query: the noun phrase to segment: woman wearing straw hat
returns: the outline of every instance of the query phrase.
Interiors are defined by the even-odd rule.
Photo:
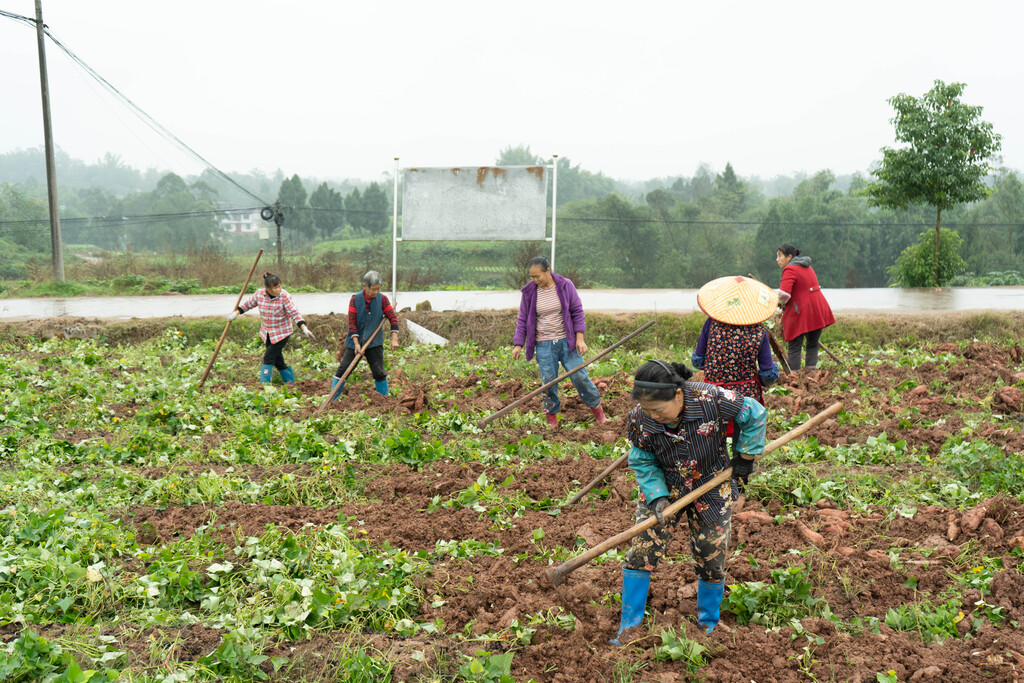
[[[762,323],[776,311],[778,298],[776,292],[769,287],[753,279],[740,276],[729,276],[714,280],[704,285],[697,294],[698,305],[708,315],[691,359],[695,368],[704,369],[704,382],[728,388],[764,404],[762,386],[769,386],[779,378],[779,368],[773,361],[767,331]]]

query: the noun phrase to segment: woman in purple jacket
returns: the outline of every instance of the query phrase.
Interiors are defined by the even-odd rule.
[[[513,358],[517,360],[525,346],[527,361],[536,356],[543,384],[556,379],[559,373],[559,362],[568,372],[583,364],[582,356],[589,350],[584,340],[585,318],[581,301],[573,283],[568,279],[552,272],[548,260],[543,256],[532,258],[528,264],[531,282],[522,288],[522,296],[513,344]],[[606,420],[599,392],[584,368],[569,376],[582,401],[591,409],[597,422],[603,424]],[[547,421],[552,428],[557,428],[557,416],[561,405],[556,384],[541,394]]]

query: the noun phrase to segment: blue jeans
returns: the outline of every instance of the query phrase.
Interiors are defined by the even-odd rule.
[[[535,355],[540,371],[542,382],[545,384],[557,378],[559,374],[559,362],[568,372],[583,364],[583,358],[575,351],[570,350],[565,338],[557,340],[537,342],[535,349]],[[600,393],[589,376],[586,369],[581,369],[569,377],[575,387],[582,401],[589,407],[593,408],[600,405]],[[558,385],[556,384],[542,392],[542,403],[547,414],[558,414],[561,404],[558,395]]]

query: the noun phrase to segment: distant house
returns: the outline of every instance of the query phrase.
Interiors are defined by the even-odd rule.
[[[218,221],[223,231],[238,234],[247,234],[256,233],[261,226],[265,228],[271,224],[262,220],[259,209],[250,211],[236,211],[226,212],[223,217]]]

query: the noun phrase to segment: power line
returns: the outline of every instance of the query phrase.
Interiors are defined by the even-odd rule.
[[[194,159],[218,175],[224,180],[263,205],[270,204],[266,200],[258,196],[243,186],[211,163],[154,119],[97,72],[53,34],[44,23],[43,31],[53,42],[60,49],[75,63],[123,103],[145,123],[157,133],[178,146]],[[37,24],[35,19],[0,10],[0,15],[23,22],[35,28]]]
[[[588,223],[619,224],[631,224],[642,223],[687,226],[746,226],[750,227],[775,226],[822,227],[839,228],[862,227],[881,228],[906,227],[912,228],[935,227],[929,222],[887,223],[875,222],[780,221],[759,221],[632,219],[585,217],[561,217],[561,220]],[[71,224],[89,222],[94,225],[131,223],[159,222],[163,220],[213,216],[235,213],[251,213],[259,211],[261,207],[240,207],[236,208],[117,216],[91,216],[63,218],[62,222]],[[282,206],[282,208],[296,211],[384,216],[390,217],[390,212],[386,212],[352,209],[329,209],[305,206],[301,207]],[[1009,228],[1024,227],[1024,222],[979,222],[975,223],[949,222],[944,226],[953,229],[986,227],[991,228]],[[0,227],[35,226],[47,223],[47,219],[26,219],[11,221],[0,221]]]
[[[32,18],[20,15],[2,10],[0,10],[0,16],[7,17],[27,24],[34,28],[36,27],[36,20]]]
[[[153,130],[178,146],[194,159],[215,173],[224,180],[255,200],[265,205],[269,203],[243,186],[203,157],[138,106],[91,67],[81,58],[57,38],[48,28],[44,28],[45,34],[66,54],[81,68],[127,106],[134,113]]]

